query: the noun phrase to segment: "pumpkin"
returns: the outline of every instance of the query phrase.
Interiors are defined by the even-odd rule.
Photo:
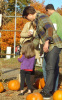
[[[62,85],[59,85],[59,88],[62,89]]]
[[[45,85],[45,81],[44,78],[41,78],[41,86],[43,89]]]
[[[44,88],[45,84],[44,78],[38,78],[35,82],[35,87],[39,89],[40,89]]]
[[[32,93],[28,95],[27,94],[26,100],[43,100],[43,97],[40,93],[36,92],[37,93]]]
[[[8,87],[10,90],[19,90],[20,88],[20,82],[17,80],[11,80],[10,82],[9,80]]]
[[[4,87],[2,83],[0,81],[0,93],[4,91]]]
[[[62,100],[62,90],[58,90],[54,92],[53,96],[53,100]]]

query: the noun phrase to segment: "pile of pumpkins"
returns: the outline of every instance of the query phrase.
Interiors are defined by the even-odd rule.
[[[20,82],[17,80],[12,80],[8,82],[8,88],[11,90],[19,90],[20,88]],[[37,93],[32,93],[27,95],[26,98],[26,100],[43,100],[43,97],[40,93],[36,92]],[[35,87],[39,89],[42,89],[45,85],[45,83],[44,78],[38,78],[35,82]],[[58,91],[54,92],[53,96],[53,100],[62,100],[62,90],[56,90]],[[4,87],[2,83],[0,81],[0,92],[1,94],[4,90]]]

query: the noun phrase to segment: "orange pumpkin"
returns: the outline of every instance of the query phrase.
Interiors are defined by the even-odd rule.
[[[37,92],[35,93],[34,93],[27,95],[26,100],[43,100],[43,96],[39,93]]]
[[[45,81],[44,78],[41,78],[41,86],[43,89],[45,85]]]
[[[36,88],[40,89],[44,88],[45,84],[44,78],[38,78],[35,82],[35,84]]]
[[[41,87],[41,79],[39,78],[37,79],[36,79],[35,83],[35,87],[39,89],[43,89]]]
[[[2,83],[0,81],[0,93],[4,91],[4,87]]]
[[[20,88],[20,84],[18,80],[11,80],[10,82],[9,80],[8,87],[10,90],[19,90]]]
[[[59,88],[62,89],[62,85],[60,85]]]
[[[62,100],[62,90],[56,90],[58,91],[54,92],[53,96],[53,100]]]

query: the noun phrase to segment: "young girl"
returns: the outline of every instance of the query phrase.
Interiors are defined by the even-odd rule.
[[[18,95],[24,95],[24,91],[23,91],[25,79],[26,77],[26,81],[28,89],[28,93],[31,93],[31,88],[30,77],[31,73],[33,70],[35,60],[35,56],[34,45],[32,41],[29,40],[25,42],[22,46],[22,51],[21,49],[22,53],[22,57],[17,59],[19,60],[17,61],[21,62],[21,72],[20,70],[21,74],[21,93]]]

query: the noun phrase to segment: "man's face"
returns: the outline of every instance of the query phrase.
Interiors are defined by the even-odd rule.
[[[32,14],[30,14],[26,17],[29,21],[33,21],[34,19]]]
[[[50,16],[51,15],[50,12],[49,8],[48,10],[47,8],[46,13]]]

